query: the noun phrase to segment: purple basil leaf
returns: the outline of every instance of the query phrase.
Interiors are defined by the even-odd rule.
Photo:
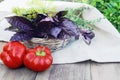
[[[96,35],[92,32],[90,32],[87,36],[91,39],[93,39],[95,36]]]
[[[40,38],[48,38],[48,34],[43,32],[37,32],[37,35],[36,33],[35,37]]]
[[[36,24],[36,32],[38,33],[37,36],[37,37],[46,38],[50,37],[53,38],[54,36],[54,38],[58,35],[60,31],[59,32],[60,28],[55,28],[55,25],[53,19],[51,17],[47,17],[43,19]],[[55,33],[56,32],[58,33]]]
[[[35,24],[36,24],[41,21],[41,20],[46,18],[48,16],[45,14],[37,14],[37,18],[32,22]]]
[[[62,26],[60,26],[68,35],[73,36],[75,36],[75,39],[79,39],[79,33],[80,35],[79,30],[77,26],[77,25],[70,20],[66,18],[62,18],[61,21],[60,25]]]
[[[92,39],[96,36],[95,35],[92,31],[83,29],[79,29],[80,31],[80,33],[83,37],[84,41],[88,44],[90,44]]]
[[[60,23],[60,18],[63,18],[67,13],[67,11],[61,11],[57,13],[53,18],[54,22],[57,24],[59,21]]]
[[[45,22],[51,21],[49,22],[54,22],[53,18],[49,17],[47,17],[43,19],[39,22],[47,21]]]
[[[91,39],[92,39],[96,36],[95,35],[92,31],[83,29],[79,29],[81,34],[84,36],[86,36],[90,38]]]
[[[19,29],[20,33],[22,31],[27,31],[32,30],[33,25],[32,24],[30,21],[23,17],[17,16],[14,16],[10,17],[6,17],[7,21],[14,27]]]
[[[66,15],[68,11],[59,11],[55,16],[55,17],[60,18]]]
[[[63,39],[61,40],[66,39],[70,38],[70,36],[63,31],[62,30],[58,36],[58,39]]]
[[[54,26],[52,22],[50,21],[42,21],[43,22],[39,22],[37,25],[36,23],[36,30],[40,32],[44,32],[45,33],[50,34],[51,27],[52,29]]]
[[[89,37],[85,36],[84,35],[83,39],[85,42],[85,44],[86,42],[89,46],[91,42],[91,39]]]
[[[18,30],[18,29],[12,26],[11,26],[7,28],[4,29],[8,31],[17,32]]]
[[[18,32],[12,36],[10,40],[11,41],[21,41],[30,40],[34,35],[34,33],[32,32]]]
[[[57,38],[62,29],[58,27],[55,27],[51,29],[50,34],[56,38]]]

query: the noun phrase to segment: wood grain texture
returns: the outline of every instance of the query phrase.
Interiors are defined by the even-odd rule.
[[[91,80],[90,73],[90,64],[88,63],[78,63],[76,64],[70,64],[58,65],[54,65],[51,70],[50,73],[49,80]]]
[[[7,43],[3,42],[0,42],[0,52],[2,52],[3,48],[3,46]]]
[[[54,65],[53,65],[47,70],[42,72],[38,72],[38,73],[35,80],[49,80],[49,76],[52,74],[50,73],[52,68],[53,68]]]
[[[108,63],[104,64],[92,63],[91,66],[91,76],[92,80],[120,80],[120,63]]]
[[[1,64],[0,65],[0,80],[3,80],[3,77],[4,75],[7,71],[6,67]]]
[[[34,80],[36,76],[37,73],[27,69],[23,67],[24,68],[14,69],[9,69],[3,65],[1,65],[0,68],[0,80]]]

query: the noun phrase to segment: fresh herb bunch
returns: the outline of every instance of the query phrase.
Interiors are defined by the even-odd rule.
[[[10,30],[10,32],[13,28],[14,29],[13,32],[15,29],[16,34],[13,35],[10,40],[13,41],[24,41],[29,40],[33,38],[38,38],[55,39],[60,39],[62,40],[67,39],[72,37],[73,38],[76,40],[79,39],[80,36],[82,36],[82,37],[87,44],[90,44],[92,39],[94,38],[95,34],[91,31],[87,29],[88,30],[79,28],[78,27],[73,21],[68,18],[64,17],[67,13],[67,11],[59,11],[61,12],[57,12],[53,17],[51,17],[45,14],[37,14],[37,16],[35,20],[31,21],[24,17],[20,16],[18,16],[6,17],[7,21],[11,24],[12,27],[9,27],[5,30]],[[16,30],[17,28],[17,32]]]
[[[65,16],[75,22],[80,28],[82,28],[91,30],[95,29],[93,27],[95,22],[99,21],[97,20],[92,21],[84,20],[82,17],[83,11],[85,10],[89,10],[89,7],[79,7],[81,8],[73,9],[68,8],[70,9],[66,9],[68,10],[68,14]]]
[[[92,2],[90,4],[94,6],[103,13],[106,17],[116,28],[120,33],[120,0],[92,0]]]
[[[17,40],[19,41],[30,40],[30,39],[35,37],[39,38],[43,38],[62,39],[66,39],[70,37],[74,37],[75,39],[79,39],[79,36],[82,35],[82,37],[87,44],[90,44],[91,42],[91,38],[92,40],[95,35],[91,30],[94,29],[91,26],[91,24],[92,22],[84,20],[81,16],[83,12],[84,8],[72,9],[67,9],[64,11],[57,12],[55,6],[51,6],[51,7],[46,6],[47,3],[43,3],[38,0],[32,0],[28,5],[32,7],[26,8],[15,8],[14,7],[13,12],[17,14],[17,16],[10,17],[6,18],[11,25],[12,27],[7,28],[6,30],[9,30],[14,29],[15,30],[15,32],[17,27],[17,31],[16,34],[11,37],[11,41]],[[77,27],[80,26],[80,28]],[[75,15],[72,14],[74,13]],[[87,9],[86,7],[85,9]]]

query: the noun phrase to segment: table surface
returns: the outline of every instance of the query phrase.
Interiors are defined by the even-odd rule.
[[[90,61],[86,61],[84,62],[77,63],[71,64],[65,64],[57,65],[53,65],[47,70],[43,72],[34,72],[24,67],[22,67],[18,69],[10,69],[5,66],[2,64],[0,64],[0,80],[120,80],[120,63],[98,63]],[[0,52],[2,51],[2,47],[3,47],[5,43],[1,42],[0,43]]]

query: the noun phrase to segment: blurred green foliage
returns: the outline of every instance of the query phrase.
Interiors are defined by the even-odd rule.
[[[90,4],[96,7],[99,11],[103,13],[106,18],[114,25],[119,32],[120,32],[120,0],[92,0],[92,2]]]

